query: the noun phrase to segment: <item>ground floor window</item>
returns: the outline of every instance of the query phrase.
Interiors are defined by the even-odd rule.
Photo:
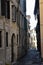
[[[6,47],[8,47],[8,32],[6,32]]]
[[[17,45],[18,43],[18,33],[17,35]]]
[[[2,31],[0,31],[0,47],[2,47]]]

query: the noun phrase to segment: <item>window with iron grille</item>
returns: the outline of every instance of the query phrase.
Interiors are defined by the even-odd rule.
[[[0,47],[2,47],[2,32],[0,30]]]
[[[1,15],[6,17],[6,18],[10,19],[10,2],[6,0],[1,0]]]

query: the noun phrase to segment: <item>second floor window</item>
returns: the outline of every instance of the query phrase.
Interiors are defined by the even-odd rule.
[[[10,2],[8,0],[6,3],[6,16],[9,20],[10,18]]]
[[[15,22],[16,22],[16,8],[13,4],[12,6],[12,21]]]
[[[5,16],[6,10],[6,6],[5,2],[7,2],[5,0],[1,0],[1,15],[4,16]]]
[[[10,1],[5,0],[1,0],[1,15],[6,17],[6,18],[10,19]]]

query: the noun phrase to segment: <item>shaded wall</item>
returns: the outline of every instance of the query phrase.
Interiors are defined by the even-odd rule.
[[[41,47],[40,43],[41,45],[40,40],[40,18],[39,7],[39,0],[36,0],[35,3],[34,13],[35,17],[37,16],[38,23],[37,24],[36,28],[37,40],[37,46],[38,50],[40,53],[41,55]]]

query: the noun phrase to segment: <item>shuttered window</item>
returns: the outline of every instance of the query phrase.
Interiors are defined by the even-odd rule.
[[[7,1],[7,18],[10,19],[10,3],[11,2]]]
[[[6,12],[6,5],[5,0],[1,0],[1,15],[4,16],[5,16]]]
[[[12,6],[12,21],[15,22],[16,22],[16,8],[13,4]]]
[[[10,2],[6,0],[1,0],[1,15],[6,17],[6,18],[10,19]]]

